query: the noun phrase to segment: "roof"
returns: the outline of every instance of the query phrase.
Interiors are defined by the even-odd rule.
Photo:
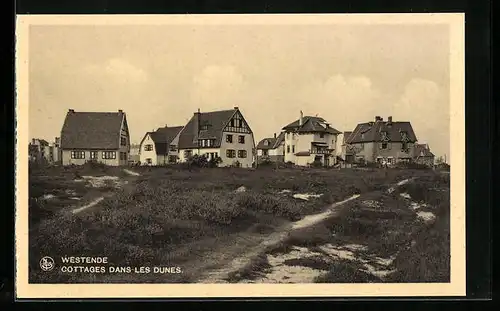
[[[183,149],[198,148],[197,139],[214,139],[215,141],[213,147],[220,147],[222,136],[222,132],[227,123],[238,110],[239,109],[232,109],[230,110],[226,110],[207,112],[199,113],[199,120],[200,126],[207,125],[208,129],[199,131],[199,137],[196,133],[195,114],[189,121],[181,132],[179,138],[179,148]]]
[[[382,136],[381,132],[387,132],[390,141],[395,142],[399,142],[403,141],[402,132],[406,132],[409,142],[416,142],[417,139],[410,122],[404,121],[393,122],[389,125],[387,121],[377,121],[373,122],[369,122],[363,123],[358,124],[352,133],[347,139],[347,143],[351,144],[352,143],[378,142],[382,141]]]
[[[311,153],[308,151],[302,151],[295,153],[295,156],[310,156]]]
[[[342,133],[331,126],[327,125],[328,124],[323,118],[319,117],[307,116],[303,116],[303,123],[300,127],[300,119],[293,122],[284,127],[283,126],[283,130],[290,131],[296,131],[300,133],[316,132],[334,134],[334,135]]]
[[[264,150],[271,149],[275,149],[283,142],[285,137],[285,134],[286,133],[282,132],[275,138],[265,138],[263,139],[258,143],[256,148],[259,149]],[[267,140],[269,142],[267,146],[263,143]]]
[[[415,144],[415,150],[414,152],[415,156],[420,157],[418,156],[429,157],[434,157],[434,155],[430,150],[426,144]]]
[[[347,140],[352,133],[351,131],[347,131],[343,133],[343,138],[342,143],[345,144]]]
[[[145,134],[147,135],[149,134],[155,145],[156,154],[168,154],[169,146],[176,136],[182,130],[183,126],[179,126],[169,127],[158,128],[155,132],[149,132]]]
[[[61,133],[61,148],[66,149],[119,149],[120,139],[120,133],[122,122],[126,122],[126,116],[124,112],[79,112],[69,111],[66,116]]]

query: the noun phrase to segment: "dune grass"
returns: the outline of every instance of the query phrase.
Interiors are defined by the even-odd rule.
[[[239,168],[189,169],[161,167],[162,168],[133,168],[142,175],[130,189],[115,190],[114,196],[105,199],[98,207],[80,214],[58,213],[52,217],[40,220],[38,226],[30,234],[30,282],[97,282],[99,276],[84,274],[64,274],[55,270],[49,273],[40,272],[37,260],[48,254],[55,258],[62,256],[108,256],[111,263],[117,266],[128,266],[163,265],[171,261],[170,254],[180,247],[209,238],[225,237],[247,230],[257,230],[259,224],[264,233],[269,231],[274,222],[295,220],[324,208],[328,204],[341,200],[356,193],[362,193],[380,188],[387,184],[422,173],[418,171],[392,170],[388,171],[380,170],[266,169],[251,170]],[[56,172],[48,170],[44,172],[29,171],[35,185],[38,176],[51,174],[60,178],[47,180],[43,185],[44,189],[64,187],[60,183],[74,179],[75,174],[113,174],[122,178],[121,173],[114,168],[99,167],[70,168],[57,168]],[[321,197],[307,201],[294,199],[290,193],[281,193],[282,190],[289,190],[293,193],[320,193]],[[241,186],[246,187],[244,192],[234,191]],[[112,275],[105,280],[113,282]],[[51,180],[59,180],[52,185]]]

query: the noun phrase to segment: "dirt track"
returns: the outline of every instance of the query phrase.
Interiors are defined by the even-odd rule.
[[[311,227],[329,218],[334,218],[339,210],[345,208],[349,208],[349,204],[355,200],[362,200],[366,195],[363,195],[355,195],[344,200],[330,205],[321,213],[307,216],[297,222],[287,223],[270,235],[263,237],[258,237],[249,235],[245,236],[234,237],[237,243],[225,244],[221,244],[218,249],[214,249],[209,255],[203,255],[203,264],[196,267],[190,267],[190,271],[197,275],[198,271],[203,273],[193,281],[200,283],[227,283],[231,275],[248,268],[257,257],[264,255],[266,251],[284,241],[293,232]],[[310,271],[305,267],[300,268],[303,278],[292,277],[298,272],[283,265],[280,266],[281,271],[274,271],[282,280],[286,279],[290,282],[312,282],[315,275],[314,271]],[[393,191],[397,187],[405,184],[411,180],[407,179],[399,182],[395,185],[388,187],[388,191]],[[263,277],[261,281],[275,283],[278,281]],[[287,259],[274,257],[278,264]],[[308,252],[302,248],[295,248],[295,252]]]

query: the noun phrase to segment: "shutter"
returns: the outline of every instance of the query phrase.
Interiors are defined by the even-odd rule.
[[[388,143],[388,148],[389,150],[392,149],[392,143]]]
[[[382,149],[382,143],[379,143],[379,149]]]

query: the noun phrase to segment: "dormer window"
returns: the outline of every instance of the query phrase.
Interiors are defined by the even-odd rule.
[[[267,140],[265,140],[264,143],[265,146],[268,146],[269,145],[269,141]]]
[[[208,124],[205,124],[200,126],[200,130],[208,130]]]

